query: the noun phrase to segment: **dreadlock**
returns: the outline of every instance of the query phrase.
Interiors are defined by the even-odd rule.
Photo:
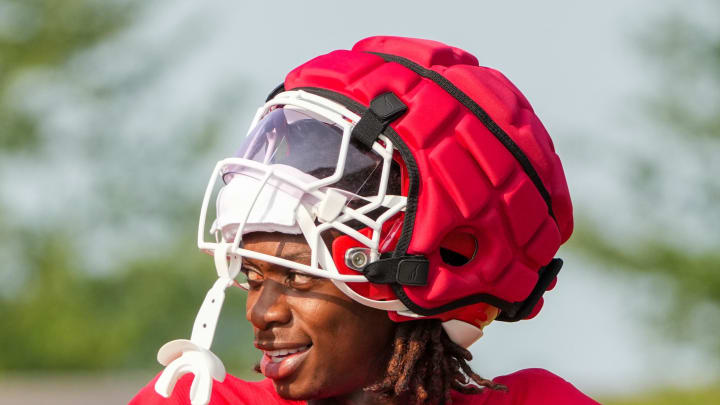
[[[481,392],[484,387],[496,390],[507,390],[506,387],[481,377],[473,371],[467,363],[473,357],[469,351],[450,340],[443,328],[440,320],[430,319],[399,323],[395,331],[393,351],[383,380],[365,389],[389,397],[405,395],[417,405],[452,405],[451,390],[466,394],[476,394]]]

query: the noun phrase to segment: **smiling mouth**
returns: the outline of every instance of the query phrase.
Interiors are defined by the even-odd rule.
[[[307,345],[291,349],[267,350],[263,350],[263,355],[260,364],[261,372],[267,377],[276,380],[286,378],[296,371],[307,357],[313,345],[309,344]]]
[[[281,362],[286,358],[294,354],[304,352],[308,350],[313,344],[309,344],[307,345],[293,349],[278,350],[268,351],[264,351],[264,355],[269,357],[272,362],[277,363]]]

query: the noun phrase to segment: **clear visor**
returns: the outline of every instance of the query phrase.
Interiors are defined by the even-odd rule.
[[[358,196],[377,196],[381,175],[382,158],[377,153],[350,140],[347,148],[347,153],[343,168],[338,165],[343,144],[343,128],[334,123],[325,121],[311,113],[288,106],[276,108],[263,117],[249,134],[235,156],[271,166],[276,165],[290,166],[318,180],[332,176],[338,170],[342,170],[343,176],[331,186]],[[248,173],[245,168],[229,165],[222,169],[223,183],[228,184],[235,174]]]

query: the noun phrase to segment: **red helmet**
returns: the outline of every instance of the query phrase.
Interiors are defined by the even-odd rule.
[[[200,221],[199,247],[212,252],[222,243],[232,245],[224,251],[231,255],[256,257],[330,279],[346,294],[363,304],[386,310],[394,321],[426,317],[441,318],[451,338],[465,347],[480,336],[482,327],[494,318],[511,322],[532,317],[541,309],[543,292],[552,287],[562,262],[553,258],[560,245],[569,238],[573,226],[571,202],[563,170],[548,133],[521,92],[499,71],[479,66],[476,58],[468,52],[433,41],[398,37],[370,37],[359,42],[350,50],[338,50],[315,58],[291,71],[257,114],[244,145],[236,157],[219,162],[216,172],[226,183],[217,200],[218,214],[212,230],[218,234],[218,243],[204,242],[205,222]],[[292,264],[241,249],[242,234],[258,230],[303,233],[314,252],[312,266]],[[208,206],[210,187],[203,208]]]
[[[550,137],[524,96],[499,71],[479,66],[476,58],[467,52],[434,41],[395,37],[371,37],[358,42],[351,51],[339,50],[317,57],[293,70],[258,111],[242,147],[234,157],[219,161],[203,198],[198,235],[198,248],[213,254],[219,278],[208,293],[195,320],[191,339],[172,341],[161,348],[157,358],[166,368],[156,383],[156,391],[167,397],[180,374],[194,372],[193,403],[208,403],[212,379],[224,379],[224,365],[210,350],[226,287],[235,284],[243,256],[263,260],[331,280],[343,292],[361,304],[385,310],[395,322],[428,317],[439,318],[451,339],[465,348],[482,335],[482,327],[494,319],[514,321],[534,316],[541,309],[543,292],[552,287],[562,262],[552,257],[572,233],[572,209],[564,173]],[[242,248],[242,236],[255,230],[303,234],[313,252],[310,266]],[[217,177],[224,181],[215,201],[217,216],[209,228],[216,241],[206,242],[206,218]]]

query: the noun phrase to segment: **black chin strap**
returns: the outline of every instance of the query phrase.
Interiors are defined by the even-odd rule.
[[[390,285],[398,298],[409,310],[423,316],[433,316],[462,307],[483,302],[498,307],[501,311],[496,320],[508,322],[515,322],[526,318],[532,311],[549,286],[557,276],[563,264],[562,259],[556,258],[539,270],[539,278],[534,288],[525,300],[518,302],[509,302],[492,295],[484,293],[469,295],[439,307],[429,308],[423,307],[411,300],[402,286],[427,286],[429,262],[423,255],[406,255],[404,256],[382,258],[365,266],[361,271],[371,283]]]
[[[515,322],[526,318],[531,312],[546,290],[557,276],[562,267],[563,263],[562,259],[558,258],[554,258],[549,264],[540,269],[538,282],[536,284],[530,295],[523,301],[511,304],[509,308],[501,308],[501,312],[496,319],[501,321],[510,322]]]
[[[396,257],[382,258],[365,266],[362,270],[363,274],[369,281],[378,284],[393,284],[413,286],[423,286],[427,284],[427,280],[429,267],[429,262],[423,255],[407,255]]]

